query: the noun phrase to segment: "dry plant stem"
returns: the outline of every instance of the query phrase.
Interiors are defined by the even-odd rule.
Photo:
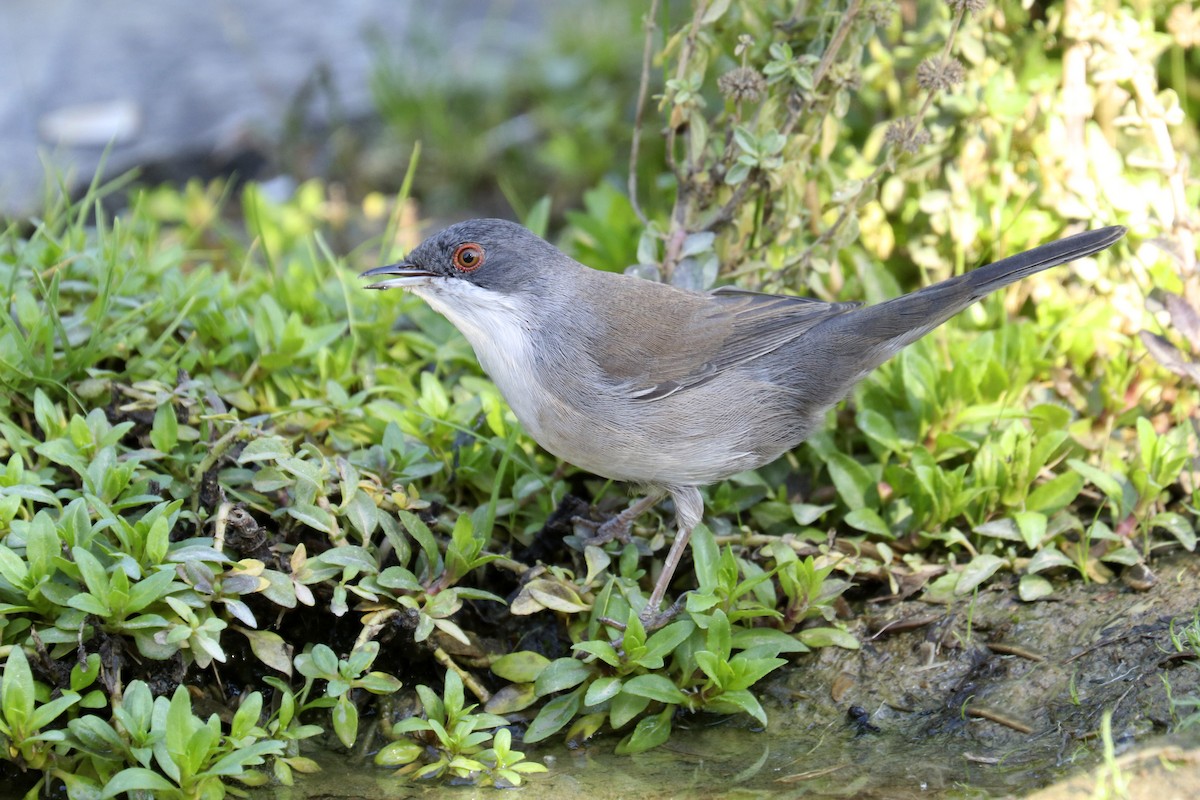
[[[435,660],[443,666],[457,673],[464,685],[481,703],[487,703],[491,698],[491,693],[477,681],[473,675],[459,666],[447,652],[438,646],[433,653]]]
[[[824,80],[859,13],[862,4],[861,0],[851,0],[813,75],[813,87],[807,102],[797,104],[790,109],[788,117],[780,132],[785,136],[790,135],[802,114],[810,109]]]
[[[695,169],[695,155],[692,151],[691,138],[685,140],[684,162],[680,164],[675,157],[677,126],[668,119],[666,148],[668,163],[676,177],[677,194],[671,217],[669,233],[666,240],[662,269],[664,278],[669,280],[679,259],[682,246],[688,232],[687,227],[688,213],[693,197],[691,177]],[[685,77],[687,67],[696,44],[702,20],[709,7],[709,3],[702,3],[695,9],[687,36],[681,47],[679,61],[675,76],[678,81]]]
[[[786,137],[790,136],[796,125],[804,114],[812,110],[821,85],[826,77],[832,64],[845,41],[862,5],[861,0],[851,0],[836,29],[814,73],[812,91],[807,100],[803,102],[790,103],[789,114],[779,133]],[[755,184],[759,171],[756,167],[751,176],[736,187],[732,195],[710,220],[701,228],[705,230],[714,230],[729,224],[743,203],[747,192]]]
[[[869,189],[875,186],[893,160],[886,157],[864,181],[859,190],[842,208],[834,223],[829,227],[802,253],[795,260],[788,262],[787,266],[797,263],[809,264],[815,250],[831,240],[848,218],[850,213],[858,210],[861,200]],[[944,62],[949,55],[956,35],[966,11],[965,5],[956,14],[939,59]],[[918,130],[935,97],[935,91],[928,91],[918,112],[914,116],[914,130]],[[894,143],[884,154],[889,154],[895,147]]]
[[[644,121],[644,109],[649,87],[650,67],[652,59],[654,35],[659,4],[659,0],[653,0],[644,21],[645,34],[639,87],[636,104],[634,125],[631,139],[628,182],[627,186],[630,201],[634,211],[643,225],[648,225],[649,221],[639,203],[637,187],[637,169],[642,128]]]
[[[225,533],[228,522],[229,514],[233,507],[232,503],[227,501],[220,504],[214,519],[214,549],[220,551],[224,548]]]

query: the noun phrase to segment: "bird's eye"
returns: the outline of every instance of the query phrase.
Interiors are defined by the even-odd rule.
[[[453,255],[452,261],[455,268],[463,272],[470,272],[479,268],[484,260],[484,250],[480,245],[473,243],[466,243],[458,246]]]

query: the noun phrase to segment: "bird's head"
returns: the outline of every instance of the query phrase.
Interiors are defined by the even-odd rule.
[[[399,262],[365,271],[359,276],[365,278],[386,277],[368,285],[368,289],[409,288],[424,296],[449,292],[456,294],[472,293],[472,286],[482,291],[509,296],[536,291],[556,272],[576,266],[574,262],[547,242],[516,223],[498,219],[475,219],[453,225],[429,237]]]

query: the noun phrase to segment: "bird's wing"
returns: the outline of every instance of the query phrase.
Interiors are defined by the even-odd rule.
[[[599,366],[617,383],[627,387],[630,399],[651,402],[703,385],[724,372],[739,368],[792,342],[819,323],[856,307],[858,303],[832,303],[806,298],[775,295],[723,288],[707,295],[666,292],[644,292],[622,299],[635,308],[635,313],[621,315],[621,320],[639,319],[636,330],[624,321],[614,324],[592,352]]]

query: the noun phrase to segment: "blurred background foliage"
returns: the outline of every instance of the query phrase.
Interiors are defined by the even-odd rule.
[[[552,36],[507,73],[490,69],[486,53],[464,53],[462,75],[423,74],[420,53],[379,50],[373,89],[383,123],[331,177],[293,185],[96,183],[74,202],[53,194],[37,218],[9,223],[0,237],[0,273],[10,310],[0,321],[0,654],[0,734],[7,749],[0,776],[32,792],[61,783],[76,797],[142,792],[205,797],[315,769],[298,744],[308,738],[367,753],[410,774],[512,785],[537,767],[511,748],[511,726],[529,742],[618,730],[622,753],[661,745],[677,712],[766,715],[750,688],[793,654],[824,646],[857,647],[846,604],[876,594],[952,603],[991,581],[1036,601],[1066,581],[1152,580],[1154,551],[1196,547],[1196,352],[1200,350],[1195,259],[1199,12],[1186,3],[797,2],[654,2],[646,45],[642,3],[597,4],[551,25]],[[774,464],[707,489],[708,525],[697,532],[687,614],[658,633],[628,629],[621,649],[613,621],[635,620],[669,514],[641,519],[635,545],[585,548],[570,517],[620,507],[624,491],[553,461],[524,435],[452,326],[410,296],[362,292],[354,273],[400,256],[441,221],[485,213],[518,217],[586,263],[703,290],[719,283],[873,302],[1085,227],[1126,224],[1131,235],[1113,251],[1040,276],[976,306],[869,377],[810,443]],[[101,200],[119,192],[127,203],[113,214]]]

